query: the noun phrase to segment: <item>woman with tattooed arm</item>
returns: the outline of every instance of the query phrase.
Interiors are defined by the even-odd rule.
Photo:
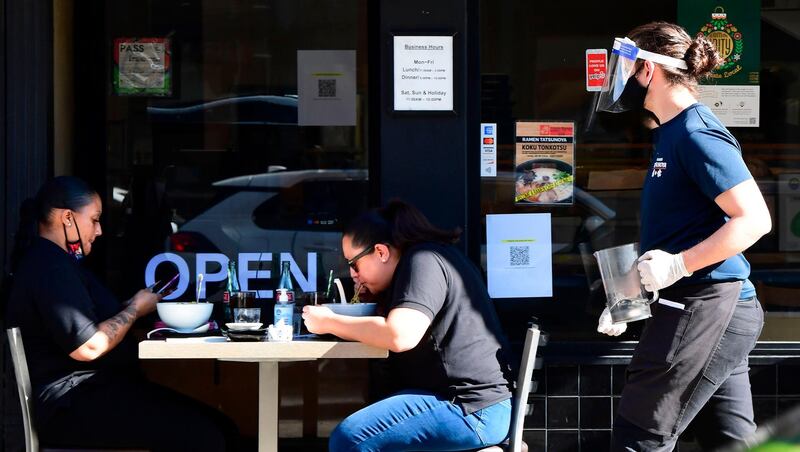
[[[234,425],[219,412],[187,397],[147,381],[139,368],[136,341],[127,334],[136,320],[154,311],[160,296],[146,289],[139,290],[131,299],[121,303],[78,261],[91,252],[93,243],[102,233],[100,222],[102,207],[100,196],[78,178],[63,176],[48,181],[34,198],[24,203],[12,258],[12,288],[8,303],[8,324],[21,328],[34,394],[34,422],[43,445],[64,447],[135,448],[155,451],[198,450],[233,450],[238,435]]]

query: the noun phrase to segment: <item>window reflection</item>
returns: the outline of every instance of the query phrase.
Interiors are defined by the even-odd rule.
[[[595,322],[604,302],[602,286],[598,286],[596,265],[590,252],[639,239],[639,196],[651,149],[648,117],[633,113],[592,115],[593,96],[584,89],[585,49],[608,48],[613,39],[639,24],[654,20],[677,21],[678,1],[653,3],[626,1],[609,8],[599,5],[508,0],[497,2],[482,2],[481,21],[482,122],[498,123],[497,178],[481,178],[481,214],[545,212],[552,213],[554,298],[499,301],[498,308],[510,318],[540,315],[543,326],[558,339],[609,340],[594,333]],[[800,166],[797,162],[800,145],[800,60],[797,51],[800,30],[793,18],[800,14],[797,6],[762,2],[761,38],[761,127],[730,129],[742,145],[745,162],[761,188],[773,216],[774,229],[745,253],[752,266],[751,278],[769,315],[762,339],[799,339],[793,318],[800,309],[800,253],[799,219],[795,231],[791,223],[800,210],[800,198],[791,186],[800,191]],[[514,125],[517,120],[574,121],[576,125],[576,192],[582,194],[571,207],[521,207],[513,205]],[[636,338],[635,328],[625,339]]]

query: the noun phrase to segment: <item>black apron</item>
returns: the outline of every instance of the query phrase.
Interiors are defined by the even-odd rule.
[[[703,375],[731,319],[741,291],[742,281],[690,285],[661,290],[661,299],[686,305],[682,308],[656,302],[650,306],[654,316],[648,320],[627,370],[627,377],[620,402],[618,413],[631,423],[654,434],[669,436],[676,434],[688,402],[699,380]],[[733,362],[729,371],[737,364]]]

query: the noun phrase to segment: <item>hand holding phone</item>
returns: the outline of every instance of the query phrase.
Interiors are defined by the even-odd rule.
[[[159,280],[147,287],[146,286],[146,290],[148,290],[152,292],[155,287],[161,283],[161,281]]]
[[[169,281],[156,292],[156,294],[161,294],[165,296],[169,294],[174,291],[174,287],[181,273],[176,273]]]

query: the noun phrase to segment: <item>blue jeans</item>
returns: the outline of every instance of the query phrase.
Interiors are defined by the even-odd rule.
[[[509,431],[511,415],[511,398],[465,416],[460,407],[441,397],[428,392],[418,391],[403,391],[362,409],[345,419],[330,435],[329,452],[374,451],[388,452],[395,451],[456,451],[474,449],[497,444],[505,440]]]

